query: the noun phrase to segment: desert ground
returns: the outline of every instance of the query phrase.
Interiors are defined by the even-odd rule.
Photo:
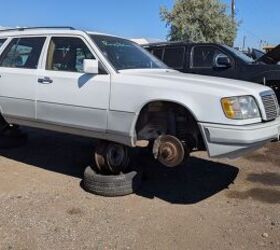
[[[132,163],[144,168],[145,174],[142,187],[136,194],[123,197],[111,198],[100,197],[86,192],[81,188],[83,171],[90,162],[95,143],[92,139],[50,132],[24,128],[29,136],[25,145],[11,149],[0,149],[0,250],[22,249],[59,250],[68,249],[198,249],[280,249],[280,143],[272,143],[255,152],[237,160],[210,160],[205,152],[197,152],[192,154],[189,160],[181,167],[170,169],[161,166],[149,156],[135,158]]]

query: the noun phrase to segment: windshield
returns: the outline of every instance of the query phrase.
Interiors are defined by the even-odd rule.
[[[256,60],[260,58],[266,54],[262,51],[255,49],[254,50],[253,48],[252,53],[254,53],[255,57],[254,59]]]
[[[163,69],[168,68],[167,66],[152,55],[140,46],[131,41],[119,38],[107,36],[99,35],[91,35],[91,37],[107,59],[109,60],[116,70],[135,69]]]
[[[233,53],[239,58],[245,62],[248,63],[253,63],[254,61],[253,59],[242,52],[238,50],[233,48],[226,45],[224,46]]]

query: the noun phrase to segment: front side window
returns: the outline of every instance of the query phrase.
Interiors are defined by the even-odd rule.
[[[157,49],[153,49],[153,55],[157,57],[158,59],[162,60],[163,52],[163,48],[155,48]]]
[[[152,69],[167,68],[167,66],[143,48],[131,41],[115,37],[106,36],[102,35],[91,35],[92,39],[99,48],[103,54],[110,62],[116,70],[137,69]]]
[[[51,39],[48,51],[47,63],[46,68],[47,70],[62,71],[79,72],[83,72],[83,63],[84,59],[95,59],[95,58],[88,48],[86,44],[79,38],[63,37],[55,37]]]
[[[19,68],[36,69],[38,65],[39,60],[45,40],[47,38],[41,37],[33,37],[31,38],[14,38],[10,43],[6,49],[5,49],[0,58],[0,66],[2,67]]]
[[[214,65],[214,61],[217,56],[218,55],[222,55],[227,56],[217,48],[213,46],[197,46],[193,48],[192,55],[192,64],[193,68],[212,68]]]
[[[181,69],[183,68],[185,51],[184,47],[167,47],[165,50],[164,57],[163,61],[170,67],[176,69]]]
[[[6,40],[7,39],[0,39],[0,49],[2,45],[3,45]]]

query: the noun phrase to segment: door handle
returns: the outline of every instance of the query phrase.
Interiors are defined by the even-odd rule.
[[[53,80],[48,77],[43,77],[45,78],[40,78],[38,79],[38,83],[44,84],[48,84],[53,83]]]

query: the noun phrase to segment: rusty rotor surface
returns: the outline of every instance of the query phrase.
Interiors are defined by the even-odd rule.
[[[164,136],[160,136],[155,144],[154,149],[154,153],[156,154],[156,158],[164,165],[168,167],[174,167],[179,165],[184,161],[185,155],[185,150],[183,145],[181,141],[177,138],[173,136],[167,135],[162,135]]]

